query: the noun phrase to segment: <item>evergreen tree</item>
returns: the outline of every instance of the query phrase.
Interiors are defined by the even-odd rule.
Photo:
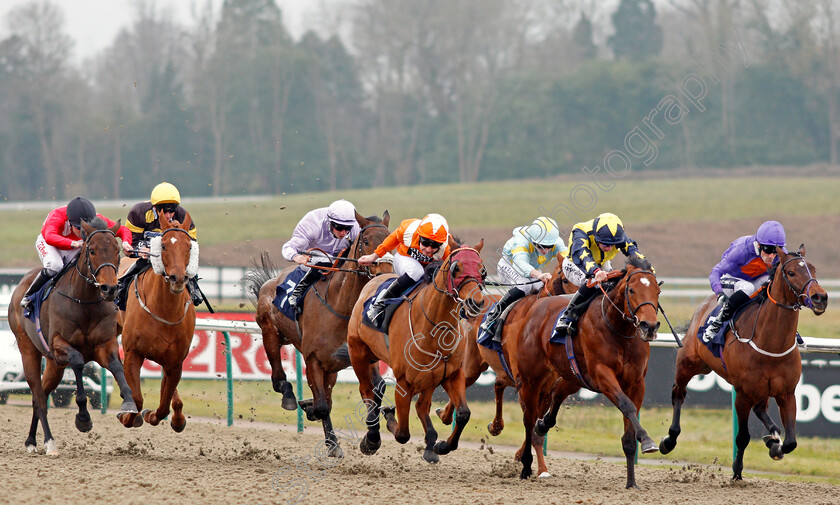
[[[593,60],[597,55],[597,47],[593,40],[593,30],[591,21],[587,18],[585,14],[581,13],[580,19],[573,29],[571,36],[577,54],[582,61]]]
[[[616,32],[607,40],[617,60],[624,60],[639,61],[646,58],[658,56],[662,50],[663,38],[662,29],[655,22],[656,13],[655,8],[651,0],[622,0],[611,18]]]

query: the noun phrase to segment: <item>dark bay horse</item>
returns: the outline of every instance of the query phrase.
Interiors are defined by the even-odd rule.
[[[549,342],[559,311],[568,304],[568,298],[556,296],[537,300],[527,314],[516,358],[520,383],[519,395],[525,430],[525,441],[521,457],[522,467],[521,478],[528,478],[532,474],[531,464],[533,459],[530,450],[532,437],[544,435],[555,424],[558,411],[563,401],[582,387],[602,393],[623,413],[625,430],[621,440],[626,459],[627,487],[636,487],[634,461],[637,440],[644,453],[655,452],[658,448],[637,420],[644,396],[646,375],[650,351],[648,342],[656,338],[658,328],[657,311],[660,288],[648,262],[631,256],[624,271],[609,272],[611,277],[618,277],[615,286],[605,294],[596,296],[579,321],[579,330],[572,340],[580,377],[573,370],[564,345]],[[547,388],[551,388],[550,409],[537,423]],[[552,369],[559,377],[550,385]]]
[[[386,210],[381,221],[376,215],[366,218],[357,213],[356,219],[362,229],[347,254],[350,261],[337,261],[337,270],[316,282],[304,298],[302,313],[297,323],[283,315],[273,303],[277,287],[297,265],[289,267],[278,273],[265,254],[262,259],[262,266],[248,272],[245,279],[247,290],[257,298],[256,320],[262,331],[263,345],[270,363],[273,389],[283,395],[281,406],[287,410],[295,410],[298,406],[291,385],[286,378],[281,359],[281,346],[292,343],[302,354],[306,367],[306,378],[313,395],[312,402],[301,402],[309,420],[322,420],[329,455],[341,458],[343,454],[334,432],[330,415],[332,404],[332,391],[339,371],[350,365],[346,343],[349,315],[364,285],[378,274],[391,272],[391,265],[384,262],[369,268],[360,268],[354,260],[371,253],[388,235],[389,214]]]
[[[381,444],[379,416],[385,382],[375,380],[378,361],[384,361],[392,368],[396,381],[395,403],[397,420],[388,419],[387,426],[399,443],[404,444],[410,439],[408,414],[413,396],[419,393],[415,408],[424,430],[426,446],[423,458],[430,463],[439,462],[438,456],[457,449],[460,436],[471,414],[466,403],[464,375],[461,366],[467,344],[461,334],[460,315],[462,311],[468,317],[475,317],[485,303],[481,291],[486,273],[480,256],[483,240],[474,247],[461,246],[431,272],[426,283],[411,293],[406,301],[396,309],[391,320],[387,335],[361,323],[365,300],[371,297],[385,278],[375,279],[363,289],[353,309],[347,336],[351,362],[359,381],[359,389],[367,410],[368,431],[360,444],[361,452],[369,455],[375,453]],[[439,442],[429,414],[433,391],[441,384],[456,408],[456,426],[447,440]]]
[[[735,321],[735,332],[730,328],[726,334],[726,341],[719,360],[697,338],[697,331],[717,304],[712,295],[695,311],[682,346],[677,355],[675,381],[672,391],[673,416],[668,436],[660,443],[660,451],[665,455],[675,448],[680,431],[680,413],[686,394],[686,385],[693,376],[713,371],[733,386],[736,392],[735,407],[738,420],[738,430],[735,442],[737,451],[733,466],[733,480],[742,480],[743,456],[750,439],[748,420],[751,409],[769,432],[764,438],[771,459],[779,460],[797,447],[795,428],[796,414],[795,389],[801,377],[801,356],[795,339],[800,308],[809,307],[817,316],[825,312],[829,297],[816,280],[814,267],[804,259],[805,249],[803,244],[797,253],[786,254],[781,248],[777,248],[779,263],[771,273],[771,281],[766,287],[766,294],[759,303],[751,303]],[[780,444],[780,429],[766,413],[770,397],[776,400],[784,429],[784,442]]]
[[[140,371],[145,360],[149,359],[161,365],[163,372],[159,407],[154,411],[144,410],[140,413],[122,413],[117,416],[125,427],[139,427],[145,422],[155,426],[169,415],[171,402],[172,411],[171,428],[177,432],[183,431],[186,425],[186,418],[183,413],[183,404],[176,389],[181,377],[183,362],[188,354],[194,333],[196,314],[186,284],[198,271],[198,243],[190,238],[189,229],[192,222],[190,214],[186,214],[184,223],[170,222],[164,213],[160,213],[161,236],[151,239],[149,259],[153,267],[139,274],[126,288],[126,310],[122,315],[122,341],[126,374],[138,410],[143,408],[143,398],[140,385]]]
[[[65,367],[71,366],[76,378],[76,403],[79,409],[74,422],[79,431],[86,432],[92,428],[83,382],[83,367],[86,362],[94,361],[110,371],[116,380],[122,397],[121,412],[137,412],[131,390],[127,384],[119,354],[116,307],[113,302],[117,288],[117,267],[120,256],[120,245],[116,234],[120,226],[119,222],[109,229],[104,220],[96,216],[91,222],[81,222],[83,245],[72,267],[59,278],[52,293],[40,306],[40,331],[33,322],[23,316],[20,301],[40,268],[29,271],[14,290],[9,306],[8,318],[20,352],[25,376],[32,393],[33,417],[25,446],[30,453],[36,449],[36,432],[39,421],[43,428],[46,451],[48,455],[57,455],[58,451],[47,420],[47,397],[61,381]],[[41,357],[46,356],[46,366],[41,376]]]

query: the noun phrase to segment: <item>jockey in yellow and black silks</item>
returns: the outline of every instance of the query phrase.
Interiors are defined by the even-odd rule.
[[[608,271],[612,269],[610,261],[620,252],[629,257],[634,255],[640,258],[645,258],[638,249],[635,242],[626,235],[622,221],[613,213],[603,213],[594,219],[576,224],[573,228],[569,240],[569,248],[562,264],[563,273],[569,282],[579,287],[558,325],[558,329],[566,331],[569,336],[574,333],[573,326],[588,305],[589,300],[599,291],[596,287],[587,287],[586,281],[593,278],[597,284],[606,280]]]

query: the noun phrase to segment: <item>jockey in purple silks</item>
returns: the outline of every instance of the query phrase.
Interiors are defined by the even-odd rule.
[[[786,243],[785,230],[778,221],[766,221],[758,229],[755,235],[742,236],[731,243],[728,249],[723,253],[721,261],[713,268],[709,277],[711,287],[722,306],[720,313],[710,323],[703,336],[703,341],[709,341],[716,335],[724,322],[731,318],[735,311],[749,301],[752,294],[760,287],[769,280],[768,268],[778,261],[777,246],[787,253],[784,247]]]
[[[308,249],[318,248],[333,256],[337,255],[352,244],[361,231],[357,219],[357,214],[353,204],[345,200],[337,200],[325,208],[316,209],[307,213],[295,227],[291,239],[282,246],[282,255],[286,260],[300,264],[306,273],[289,296],[289,305],[296,307],[301,296],[309,286],[315,282],[321,274],[320,269],[304,266],[313,259],[311,255],[305,253]],[[331,266],[332,261],[316,254],[314,260],[316,265]]]

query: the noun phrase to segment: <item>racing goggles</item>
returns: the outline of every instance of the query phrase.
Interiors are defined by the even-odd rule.
[[[434,250],[438,250],[442,247],[442,243],[423,237],[419,237],[419,244],[424,247],[428,247]]]
[[[776,254],[776,246],[772,245],[763,244],[759,244],[759,249],[763,252],[767,254]]]
[[[349,232],[354,227],[351,225],[344,225],[336,223],[337,222],[330,221],[330,225],[333,230],[340,232],[344,231],[345,232]]]

